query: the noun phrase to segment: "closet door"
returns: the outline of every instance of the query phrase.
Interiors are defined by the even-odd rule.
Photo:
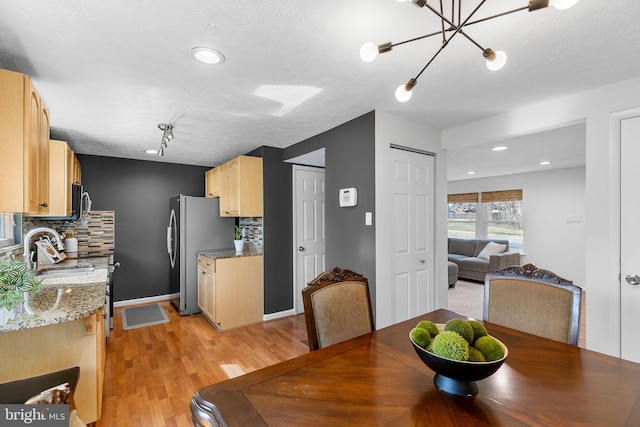
[[[392,261],[392,281],[394,300],[391,304],[393,309],[392,318],[395,323],[421,315],[435,308],[435,283],[434,218],[435,214],[434,205],[435,184],[434,156],[397,149],[392,149],[391,167],[393,184],[392,205],[392,225],[393,229],[391,253]]]
[[[621,358],[640,363],[640,339],[638,339],[638,313],[640,309],[640,193],[638,189],[638,164],[640,160],[640,117],[621,120],[621,237],[621,280],[620,284],[621,304]]]

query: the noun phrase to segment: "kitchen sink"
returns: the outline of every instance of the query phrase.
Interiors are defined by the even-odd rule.
[[[39,272],[34,276],[37,278],[59,278],[74,277],[91,275],[95,272],[95,268],[94,264],[89,266],[85,266],[72,268],[62,269],[52,269]]]

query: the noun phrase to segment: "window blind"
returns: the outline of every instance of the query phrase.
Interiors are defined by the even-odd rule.
[[[506,201],[519,201],[523,200],[522,191],[520,188],[515,190],[494,191],[488,192],[481,192],[481,199],[483,203],[497,202]]]
[[[447,202],[450,203],[477,203],[478,201],[478,193],[464,193],[460,194],[449,194],[447,198]]]

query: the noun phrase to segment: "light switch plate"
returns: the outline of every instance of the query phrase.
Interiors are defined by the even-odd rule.
[[[372,212],[365,212],[365,225],[372,225]]]

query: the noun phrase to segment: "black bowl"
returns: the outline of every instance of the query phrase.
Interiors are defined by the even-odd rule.
[[[414,342],[409,334],[410,340],[416,352],[422,361],[426,365],[435,372],[434,383],[440,390],[446,393],[458,396],[470,397],[475,396],[478,392],[478,388],[475,382],[487,378],[498,370],[508,356],[508,349],[502,342],[498,341],[504,349],[504,356],[499,360],[488,362],[480,362],[458,361],[441,357],[426,350]],[[438,328],[442,331],[445,326],[441,324],[437,324]]]

